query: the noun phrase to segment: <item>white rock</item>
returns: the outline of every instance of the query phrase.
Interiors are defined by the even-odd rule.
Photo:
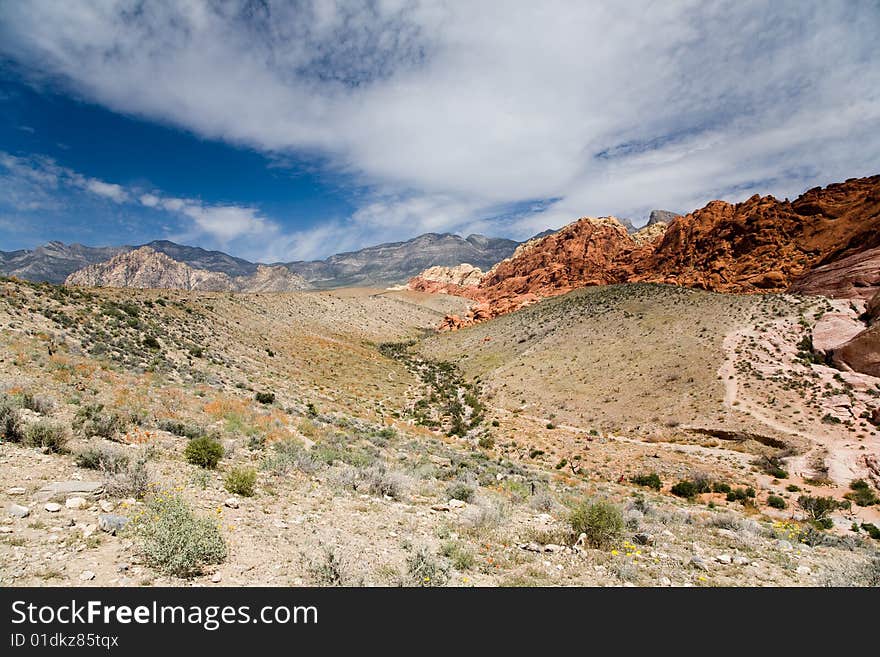
[[[86,570],[80,574],[79,579],[82,581],[89,581],[93,580],[96,576],[94,572]]]
[[[15,504],[11,504],[8,509],[8,514],[13,517],[20,518],[25,518],[29,516],[30,512],[29,508],[21,505]]]
[[[216,573],[211,577],[211,581],[214,583],[219,583],[222,579],[222,575],[221,577],[220,573]]]
[[[807,566],[798,566],[796,570],[797,573],[803,575],[808,575],[812,573],[811,569]]]
[[[99,507],[102,512],[107,513],[111,513],[115,508],[115,504],[107,500],[101,500],[99,503]]]
[[[79,510],[86,508],[88,506],[88,502],[82,497],[71,497],[66,500],[65,504],[66,508],[70,509]]]
[[[750,560],[743,556],[738,556],[733,559],[733,564],[739,566],[745,566],[750,564]]]
[[[7,495],[13,496],[26,494],[26,489],[22,487],[13,487],[6,490]]]
[[[728,554],[720,554],[715,558],[719,563],[728,565],[732,563],[732,557]]]
[[[86,524],[80,526],[81,531],[84,538],[87,538],[93,534],[94,534],[97,529],[97,524]]]
[[[450,499],[447,503],[447,505],[450,509],[465,508],[468,504],[458,499]]]
[[[60,504],[54,502],[50,502],[45,504],[44,508],[47,512],[54,513],[59,512],[62,508]]]
[[[230,497],[223,502],[226,507],[235,509],[239,508],[239,500],[235,497]]]
[[[1,526],[0,527],[0,534],[9,534],[13,532],[13,528],[9,526],[5,525]]]
[[[660,586],[668,587],[672,585],[672,583],[670,579],[669,578],[664,576],[660,578],[659,582]]]

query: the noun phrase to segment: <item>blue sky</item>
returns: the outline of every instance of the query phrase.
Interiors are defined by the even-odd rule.
[[[114,0],[90,3],[35,1],[0,5],[0,249],[28,248],[52,239],[98,245],[142,242],[165,238],[265,261],[306,259],[431,231],[476,232],[520,239],[583,216],[612,214],[642,221],[653,207],[689,211],[715,198],[737,201],[756,193],[794,197],[809,187],[880,172],[880,7],[874,2],[608,2],[432,2],[385,0],[361,4],[324,2],[198,2]]]

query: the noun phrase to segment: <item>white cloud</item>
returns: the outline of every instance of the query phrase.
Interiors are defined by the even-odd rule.
[[[155,207],[160,203],[160,198],[152,193],[142,194],[139,198],[141,204],[147,207]]]
[[[128,200],[128,195],[124,189],[119,185],[105,182],[95,179],[90,179],[85,182],[86,189],[92,193],[112,200],[117,203],[121,203]]]
[[[50,76],[85,98],[115,110],[174,124],[203,136],[251,146],[277,156],[294,151],[316,152],[376,191],[344,225],[355,235],[409,236],[421,230],[454,230],[474,226],[520,236],[588,214],[643,215],[654,206],[686,211],[720,195],[734,201],[756,192],[793,196],[809,186],[876,172],[880,156],[880,8],[874,3],[742,0],[707,4],[688,0],[657,2],[385,2],[356,7],[346,2],[184,3],[119,1],[94,4],[37,1],[5,4],[0,9],[0,50],[40,76]],[[193,207],[181,199],[165,199],[160,207],[189,215],[201,229],[226,240],[274,230],[255,210]],[[504,209],[538,199],[558,201],[512,218]]]

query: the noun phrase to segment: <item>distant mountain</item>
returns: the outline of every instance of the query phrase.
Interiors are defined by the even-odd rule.
[[[106,262],[89,265],[67,277],[65,284],[92,287],[107,287],[157,289],[167,288],[189,290],[251,292],[274,292],[295,291],[310,288],[305,280],[282,266],[256,265],[253,273],[234,277],[222,272],[194,268],[148,246],[144,246],[115,256]]]
[[[403,283],[430,266],[455,266],[465,262],[485,270],[512,254],[518,243],[512,240],[474,235],[463,238],[457,235],[428,233],[407,241],[383,244],[356,251],[334,255],[324,260],[274,263],[305,279],[315,287],[322,289],[354,285],[381,286]],[[0,273],[28,280],[61,283],[70,275],[87,266],[106,262],[115,256],[142,248],[137,246],[126,246],[93,248],[77,244],[67,245],[60,242],[51,242],[35,249],[0,253]],[[255,275],[261,265],[217,251],[182,245],[166,240],[159,240],[143,245],[176,261],[197,270],[224,274],[232,278]]]
[[[322,288],[349,286],[381,286],[403,283],[423,270],[433,266],[456,266],[465,262],[486,271],[496,263],[510,256],[518,245],[517,241],[474,234],[464,238],[451,234],[426,233],[408,241],[382,244],[353,252],[337,254],[320,261],[285,263],[290,270],[301,275],[315,287]]]
[[[88,247],[78,244],[65,245],[63,242],[54,241],[32,250],[21,250],[9,252],[0,251],[0,271],[4,275],[37,282],[61,283],[71,273],[88,265],[105,261],[121,253],[131,250],[132,246],[106,247]]]

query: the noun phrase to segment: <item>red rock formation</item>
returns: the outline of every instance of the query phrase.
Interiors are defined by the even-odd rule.
[[[877,377],[880,377],[880,323],[875,325],[860,333],[848,342],[833,351],[832,362],[837,366],[843,369],[847,369]]]
[[[455,328],[510,312],[535,301],[580,287],[625,282],[659,282],[734,293],[779,292],[791,289],[834,296],[856,294],[865,298],[880,279],[877,266],[880,253],[880,175],[810,190],[792,202],[757,196],[736,205],[717,200],[690,214],[674,219],[662,234],[640,246],[614,218],[581,219],[551,235],[519,247],[512,257],[496,265],[467,296],[479,301],[466,318],[447,318],[445,328]]]

